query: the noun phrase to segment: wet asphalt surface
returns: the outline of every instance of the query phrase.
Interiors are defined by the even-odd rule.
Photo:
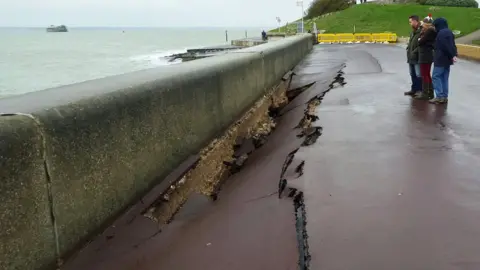
[[[452,67],[450,104],[446,105],[432,105],[422,101],[413,101],[401,93],[408,90],[408,72],[403,49],[396,47],[369,45],[356,45],[347,47],[323,47],[322,51],[328,51],[337,58],[346,60],[345,76],[346,86],[329,91],[316,113],[320,118],[316,124],[323,127],[323,134],[315,145],[300,150],[296,157],[306,160],[303,181],[312,269],[339,270],[403,269],[467,270],[480,269],[480,122],[476,120],[480,112],[480,83],[475,78],[480,70],[480,66],[475,63],[463,61]]]
[[[480,139],[480,91],[480,82],[474,78],[480,70],[480,65],[462,60],[452,68],[450,105],[433,105],[403,96],[403,92],[409,90],[408,66],[405,62],[405,49],[396,46],[369,44],[349,45],[320,45],[296,68],[290,89],[314,82],[313,86],[292,101],[282,112],[275,131],[264,146],[253,153],[242,170],[226,183],[216,203],[195,195],[168,227],[157,234],[158,227],[141,216],[120,220],[62,268],[70,270],[131,269],[213,269],[298,269],[299,253],[292,198],[278,198],[277,189],[286,155],[297,148],[294,164],[304,161],[303,176],[289,178],[289,186],[298,188],[304,195],[310,269],[319,270],[467,270],[480,269]],[[301,147],[303,140],[294,128],[304,116],[305,102],[329,90],[316,110],[319,119],[313,125],[323,127],[322,134],[314,145]],[[330,89],[328,85],[342,68],[347,85]]]

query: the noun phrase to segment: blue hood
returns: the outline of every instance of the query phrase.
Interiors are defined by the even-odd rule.
[[[433,24],[435,27],[437,31],[437,32],[443,29],[449,28],[448,27],[448,23],[446,19],[444,18],[438,18],[434,20]]]
[[[434,64],[439,67],[447,67],[453,64],[453,57],[457,56],[457,49],[455,43],[455,38],[452,32],[448,27],[446,19],[442,18],[438,18],[433,23],[437,31],[437,35],[435,43]]]

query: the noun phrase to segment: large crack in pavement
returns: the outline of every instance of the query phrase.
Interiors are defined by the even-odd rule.
[[[300,130],[297,138],[305,138],[301,146],[307,146],[316,142],[322,131],[321,127],[311,126],[318,118],[314,112],[326,93],[336,87],[345,85],[342,71],[340,70],[332,81],[328,84],[328,88],[309,98],[308,102],[287,108],[293,100],[308,90],[318,82],[313,81],[289,90],[293,79],[296,74],[291,71],[284,75],[281,83],[275,87],[268,93],[226,131],[224,135],[214,140],[197,155],[192,157],[180,166],[180,172],[174,178],[164,182],[170,183],[170,187],[165,189],[158,198],[142,212],[143,215],[161,224],[169,224],[187,201],[189,196],[196,191],[207,196],[213,201],[217,200],[223,184],[233,175],[242,170],[250,155],[265,144],[270,134],[274,131],[279,118],[297,107],[306,106],[304,115],[295,128]],[[200,191],[197,186],[201,186]]]
[[[168,180],[162,183],[170,183],[169,188],[161,184],[163,190],[155,201],[143,210],[142,214],[158,223],[160,227],[171,222],[192,194],[203,194],[213,201],[217,200],[222,186],[233,175],[242,170],[250,155],[265,144],[282,116],[300,107],[305,106],[304,114],[295,129],[300,129],[297,138],[305,138],[300,146],[306,146],[314,144],[322,133],[322,127],[311,125],[319,119],[315,114],[315,109],[321,102],[325,94],[331,90],[346,85],[342,69],[346,66],[342,64],[333,69],[334,73],[326,74],[325,79],[320,82],[315,79],[316,74],[301,75],[297,77],[307,77],[308,82],[293,79],[298,75],[293,71],[289,71],[283,76],[282,81],[257,102],[220,137],[214,140],[197,155],[192,156],[178,168],[176,173],[170,175]],[[309,101],[295,104],[296,99],[303,94],[308,94],[302,98]],[[316,91],[309,91],[317,85],[322,86]],[[323,87],[326,81],[328,88]]]
[[[287,154],[280,176],[278,187],[278,197],[281,199],[285,193],[287,198],[293,198],[294,212],[295,214],[298,250],[299,257],[298,264],[300,270],[306,270],[310,269],[310,262],[311,256],[309,252],[307,225],[307,218],[303,192],[303,170],[306,161],[296,156],[300,147]],[[314,124],[319,118],[315,113],[315,109],[320,105],[325,95],[334,88],[342,87],[346,84],[343,75],[343,71],[339,70],[333,81],[329,85],[328,89],[314,96],[307,102],[303,117],[294,129],[301,129],[296,137],[304,139],[301,145],[301,147],[307,147],[314,144],[322,134],[323,128]],[[287,95],[291,101],[301,93],[307,90],[316,83],[312,83],[307,85],[287,91]],[[293,91],[293,93],[288,92]]]

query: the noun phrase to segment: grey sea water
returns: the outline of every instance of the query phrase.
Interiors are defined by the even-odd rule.
[[[230,40],[245,37],[245,30],[249,36],[259,36],[263,28],[239,29],[203,28],[71,28],[68,33],[48,33],[42,28],[29,29],[13,28],[0,28],[0,98],[93,79],[171,64],[163,57],[176,53],[184,52],[186,49],[206,46],[226,44],[225,35],[226,29]]]

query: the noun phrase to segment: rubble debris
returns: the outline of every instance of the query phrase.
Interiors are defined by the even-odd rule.
[[[227,129],[223,136],[216,138],[200,152],[198,163],[177,180],[175,185],[169,183],[165,188],[165,192],[159,195],[157,199],[141,214],[161,224],[168,223],[185,203],[190,195],[195,192],[208,197],[213,201],[218,199],[218,195],[221,187],[228,177],[241,170],[254,150],[264,145],[276,125],[275,120],[278,111],[288,103],[286,92],[287,84],[291,84],[287,77],[294,73],[286,74],[287,80],[274,87],[258,101],[238,120]]]
[[[299,124],[294,128],[299,128],[304,129],[309,128],[311,125],[311,123],[316,121],[319,119],[316,115],[306,112],[304,116],[300,121]]]
[[[289,188],[289,192],[288,196],[289,198],[293,198],[295,195],[297,191],[297,189],[295,188]]]
[[[288,71],[282,78],[283,81],[286,81],[291,79],[293,75],[294,75],[296,74],[292,71]]]
[[[322,127],[310,127],[306,129],[305,130],[304,132],[306,137],[303,143],[302,142],[302,146],[309,146],[314,144],[321,135],[322,133]]]
[[[294,155],[291,160],[290,164],[287,167],[282,177],[288,181],[291,179],[296,179],[300,177],[303,172],[303,167],[305,163],[305,161],[301,159],[296,157],[296,155]]]
[[[346,83],[344,77],[343,78],[343,73],[338,73],[336,77],[335,76],[335,80],[328,86],[331,88],[335,88],[340,86],[344,87],[342,86],[346,85]]]
[[[236,159],[237,158],[244,155],[248,155],[250,154],[256,149],[253,138],[249,138],[239,137],[237,140],[235,146],[234,144],[234,149],[235,151],[233,155]]]
[[[298,177],[302,176],[304,172],[303,171],[305,163],[305,161],[303,161],[296,167],[295,171],[298,175]]]
[[[292,89],[287,91],[286,94],[289,101],[289,102],[291,101],[299,95],[308,89],[316,83],[314,82],[308,84]]]
[[[301,138],[306,136],[310,136],[315,133],[318,132],[322,133],[323,128],[318,126],[319,127],[309,127],[301,130],[297,135],[298,138]]]
[[[289,153],[286,158],[284,164],[282,168],[281,177],[282,178],[284,177],[285,173],[292,162],[295,154],[298,152],[299,148],[297,148]]]
[[[237,158],[232,162],[224,161],[223,164],[231,168],[230,169],[231,174],[234,174],[240,171],[243,166],[248,158],[248,154],[243,154]]]
[[[253,138],[252,137],[255,148],[257,149],[263,146],[267,141],[267,135],[255,135]]]
[[[156,221],[158,221],[154,214],[165,203],[170,201],[170,197],[176,190],[184,185],[186,180],[186,176],[189,171],[195,168],[200,160],[200,155],[192,155],[173,171],[157,186],[153,190],[147,196],[141,199],[141,202],[149,205],[146,209],[141,212],[141,214],[150,219]],[[156,192],[161,193],[156,197],[152,197]]]
[[[271,104],[268,110],[268,113],[271,118],[276,118],[280,115],[280,111],[287,105],[289,101],[284,90],[277,96],[272,96],[271,99]]]

